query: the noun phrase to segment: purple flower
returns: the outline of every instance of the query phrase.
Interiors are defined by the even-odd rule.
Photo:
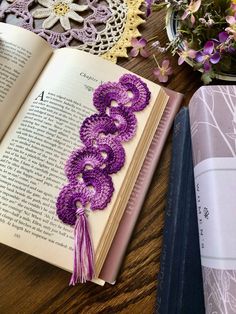
[[[233,36],[228,34],[226,31],[223,31],[218,34],[218,39],[213,39],[214,42],[216,46],[216,50],[218,50],[221,54],[226,52],[231,54],[235,53],[235,48],[233,47],[234,39],[233,41]]]
[[[196,56],[197,52],[195,50],[186,48],[186,49],[180,52],[179,54],[178,65],[179,65],[183,64],[184,61],[185,63],[186,59],[190,58],[188,59],[194,59]]]
[[[214,43],[216,47],[216,49],[221,51],[221,48],[222,44],[224,45],[228,39],[229,38],[229,34],[225,31],[223,31],[219,33],[217,37],[219,38],[215,39],[217,38],[213,38],[212,40]]]
[[[217,64],[220,60],[221,57],[219,52],[214,52],[214,43],[211,39],[211,41],[207,41],[203,48],[203,50],[198,52],[196,55],[196,61],[203,64],[204,71],[207,72],[211,70],[211,64]]]
[[[157,62],[158,68],[154,68],[153,72],[154,76],[156,76],[160,82],[164,83],[168,81],[168,76],[172,74],[173,72],[173,71],[170,65],[170,61],[167,59],[163,60],[161,67]]]
[[[190,18],[192,25],[195,23],[195,19],[194,14],[195,13],[198,11],[201,5],[201,0],[195,0],[197,1],[191,0],[190,4],[187,7],[181,18],[183,20],[185,20],[190,14]]]
[[[229,35],[226,31],[222,31],[224,32],[221,32],[218,34],[219,42],[222,43],[226,42],[227,38],[228,40]]]
[[[146,16],[148,17],[151,13],[151,6],[153,2],[153,0],[146,0]]]
[[[234,36],[234,40],[236,40],[236,14],[233,16],[226,16],[226,20],[229,25],[230,26],[226,28],[225,31],[233,35]]]
[[[131,43],[132,47],[133,47],[130,52],[130,56],[132,57],[136,57],[140,52],[140,55],[144,57],[145,58],[147,58],[149,55],[148,51],[145,48],[147,44],[147,43],[146,39],[142,38],[139,39],[139,40],[136,38],[132,38]]]

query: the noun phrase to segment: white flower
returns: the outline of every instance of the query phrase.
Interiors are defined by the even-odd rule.
[[[74,11],[78,11],[81,12],[87,9],[89,7],[86,5],[80,5],[73,3],[73,0],[38,0],[38,1],[41,5],[45,7],[45,8],[36,9],[36,10],[32,12],[33,17],[40,19],[43,18],[47,17],[43,23],[42,26],[43,28],[48,29],[52,27],[59,20],[62,26],[65,30],[69,30],[71,28],[69,19],[72,19],[78,22],[83,22],[83,18],[78,14]]]

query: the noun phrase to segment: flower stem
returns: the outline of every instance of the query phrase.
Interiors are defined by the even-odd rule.
[[[153,37],[151,37],[151,38],[146,41],[149,42],[150,42],[158,38],[160,36],[157,35]]]
[[[160,66],[157,60],[155,55],[153,53],[153,56],[154,60],[160,70]]]

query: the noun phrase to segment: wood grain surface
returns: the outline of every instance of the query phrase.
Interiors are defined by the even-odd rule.
[[[108,284],[102,287],[89,283],[72,287],[68,286],[70,274],[35,258],[0,244],[0,313],[85,313],[89,314],[100,313],[125,313],[136,314],[143,313],[147,314],[154,313],[157,279],[162,241],[163,221],[171,151],[171,133],[165,145],[160,162],[156,170],[140,216],[134,232],[116,284],[112,286]],[[183,105],[187,105],[190,98],[196,89],[201,85],[199,73],[193,71],[189,65],[177,66],[177,56],[173,57],[167,54],[172,63],[174,74],[166,86],[174,90],[185,94]],[[159,41],[164,44],[167,39],[165,29],[165,12],[155,12],[140,29],[146,39],[156,36]],[[119,60],[118,64],[152,81],[157,82],[152,73],[155,64],[153,58],[145,59],[138,57],[134,59],[125,59]],[[156,54],[158,60],[163,60],[164,56],[159,54],[152,48],[150,42],[149,47],[151,52]]]

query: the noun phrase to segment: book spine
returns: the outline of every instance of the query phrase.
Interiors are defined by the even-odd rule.
[[[181,210],[177,211],[176,209],[180,192],[180,188],[181,178],[179,174],[181,174],[181,167],[183,166],[182,159],[182,154],[180,150],[183,150],[185,139],[183,131],[186,123],[186,119],[185,108],[176,117],[174,125],[173,143],[172,150],[172,156],[169,180],[170,183],[168,191],[167,200],[165,211],[165,222],[163,234],[163,242],[160,266],[160,270],[158,276],[158,287],[157,294],[156,313],[163,314],[169,313],[170,299],[171,288],[172,272],[175,258],[174,253],[175,246],[179,243],[175,243],[176,238],[178,215],[181,215]]]
[[[174,118],[184,95],[166,89],[166,91],[169,96],[169,100],[159,124],[139,175],[124,214],[119,225],[117,232],[99,277],[105,281],[110,283],[114,283],[116,279],[127,247],[140,212],[154,172],[159,160],[165,142],[173,122]]]
[[[173,146],[169,184],[165,216],[165,220],[160,270],[158,277],[158,285],[156,309],[156,313],[161,314],[174,314],[194,313],[199,314],[204,313],[204,307],[202,281],[200,260],[198,235],[195,198],[190,133],[188,111],[186,108],[182,108],[175,120],[173,140]]]

